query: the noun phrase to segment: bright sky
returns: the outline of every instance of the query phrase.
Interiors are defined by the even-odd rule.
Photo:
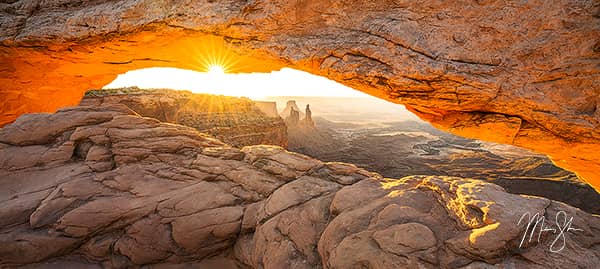
[[[287,68],[269,73],[243,73],[235,74],[225,73],[220,66],[209,66],[209,72],[202,72],[173,68],[149,68],[130,71],[117,77],[114,81],[103,88],[118,88],[132,86],[137,86],[141,88],[163,88],[187,90],[198,93],[206,93],[233,96],[243,96],[251,98],[261,98],[269,96],[316,96],[339,97],[367,97],[368,95],[345,86],[329,79],[298,70]]]

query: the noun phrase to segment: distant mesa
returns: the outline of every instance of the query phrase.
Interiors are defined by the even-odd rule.
[[[312,113],[310,109],[310,104],[306,104],[305,113],[302,113],[298,107],[295,100],[289,100],[286,104],[286,106],[282,112],[282,116],[285,120],[285,122],[288,128],[295,128],[299,127],[314,128],[316,124],[312,118]]]
[[[281,116],[277,113],[277,106],[276,102],[268,101],[254,101],[255,105],[264,113],[269,117],[277,118]]]
[[[285,124],[276,112],[276,106],[274,102],[257,102],[244,98],[205,94],[195,94],[188,91],[161,89],[144,90],[136,87],[99,90],[88,91],[80,104],[95,106],[110,104],[123,104],[141,116],[154,118],[163,122],[174,123],[188,126],[213,136],[231,145],[239,147],[262,144],[274,145],[287,147],[287,136]]]
[[[299,112],[299,116],[302,118],[304,117],[304,113],[301,112],[295,100],[288,100],[286,104],[286,107],[280,112],[281,117],[285,119],[287,117],[291,115],[291,110],[294,109],[294,110]]]

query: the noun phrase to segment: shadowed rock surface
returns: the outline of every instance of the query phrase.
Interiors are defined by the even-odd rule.
[[[508,194],[499,186],[481,181],[439,176],[411,176],[400,179],[385,179],[378,175],[345,163],[327,163],[274,146],[251,146],[240,149],[233,148],[192,128],[141,117],[122,104],[65,108],[54,114],[27,114],[0,130],[0,262],[3,267],[48,268],[57,267],[126,268],[143,266],[147,268],[265,268],[568,268],[598,268],[600,264],[600,218],[559,202],[537,197]],[[564,249],[551,253],[550,245],[557,235],[547,232],[540,238],[518,247],[526,226],[518,221],[524,213],[545,215],[548,225],[554,227],[553,219],[561,210],[573,218],[572,227],[580,230],[566,232]]]
[[[134,87],[130,88],[88,91],[80,105],[96,106],[107,104],[123,104],[142,116],[154,118],[164,122],[175,123],[192,127],[200,131],[214,136],[220,140],[237,147],[262,144],[283,146],[287,148],[287,138],[285,122],[277,115],[267,115],[254,101],[244,98],[204,94],[194,94],[188,91],[183,91],[163,89],[144,90]]]
[[[436,127],[467,137],[521,146],[549,155],[559,166],[575,172],[596,188],[600,188],[600,42],[600,4],[596,0],[516,1],[327,1],[319,0],[297,1],[264,0],[260,1],[160,1],[138,0],[88,1],[53,0],[49,1],[21,0],[0,2],[0,83],[1,125],[10,122],[24,112],[53,111],[60,107],[77,104],[86,89],[103,87],[123,72],[146,67],[164,66],[206,70],[199,59],[221,57],[233,60],[232,72],[270,71],[287,66],[327,77],[378,97],[404,104]],[[212,46],[208,40],[215,36],[222,38],[222,42]],[[215,47],[226,50],[215,56]]]

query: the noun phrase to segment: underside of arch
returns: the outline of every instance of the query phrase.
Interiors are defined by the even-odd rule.
[[[77,104],[86,89],[102,87],[124,72],[145,67],[175,67],[203,71],[202,59],[222,52],[234,61],[230,72],[262,72],[290,67],[326,77],[377,97],[401,104],[437,127],[462,136],[524,147],[548,155],[557,165],[575,172],[596,189],[600,188],[600,7],[597,1],[535,1],[512,5],[499,1],[470,1],[460,4],[429,1],[418,3],[410,1],[205,1],[99,1],[84,2],[60,1],[37,3],[26,1],[0,3],[0,125],[7,124],[23,113],[52,112],[61,107]]]

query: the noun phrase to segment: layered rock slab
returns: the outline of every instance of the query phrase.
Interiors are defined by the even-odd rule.
[[[475,180],[437,176],[413,176],[400,179],[387,179],[349,164],[323,162],[273,146],[256,146],[233,148],[190,127],[160,122],[155,119],[141,117],[123,105],[95,107],[83,106],[61,110],[55,114],[29,114],[0,130],[0,209],[0,262],[3,267],[45,268],[52,267],[98,267],[123,268],[144,266],[148,268],[180,267],[213,268],[490,268],[516,267],[539,268],[597,268],[600,264],[600,218],[564,204],[543,198],[508,194],[500,186]],[[545,215],[549,226],[558,213],[572,217],[573,231],[566,232],[564,247],[555,253],[549,248],[556,235],[547,233],[539,239],[519,246],[526,226],[518,220],[527,213]],[[37,152],[54,154],[31,154],[32,148]],[[7,157],[20,157],[18,163]]]

